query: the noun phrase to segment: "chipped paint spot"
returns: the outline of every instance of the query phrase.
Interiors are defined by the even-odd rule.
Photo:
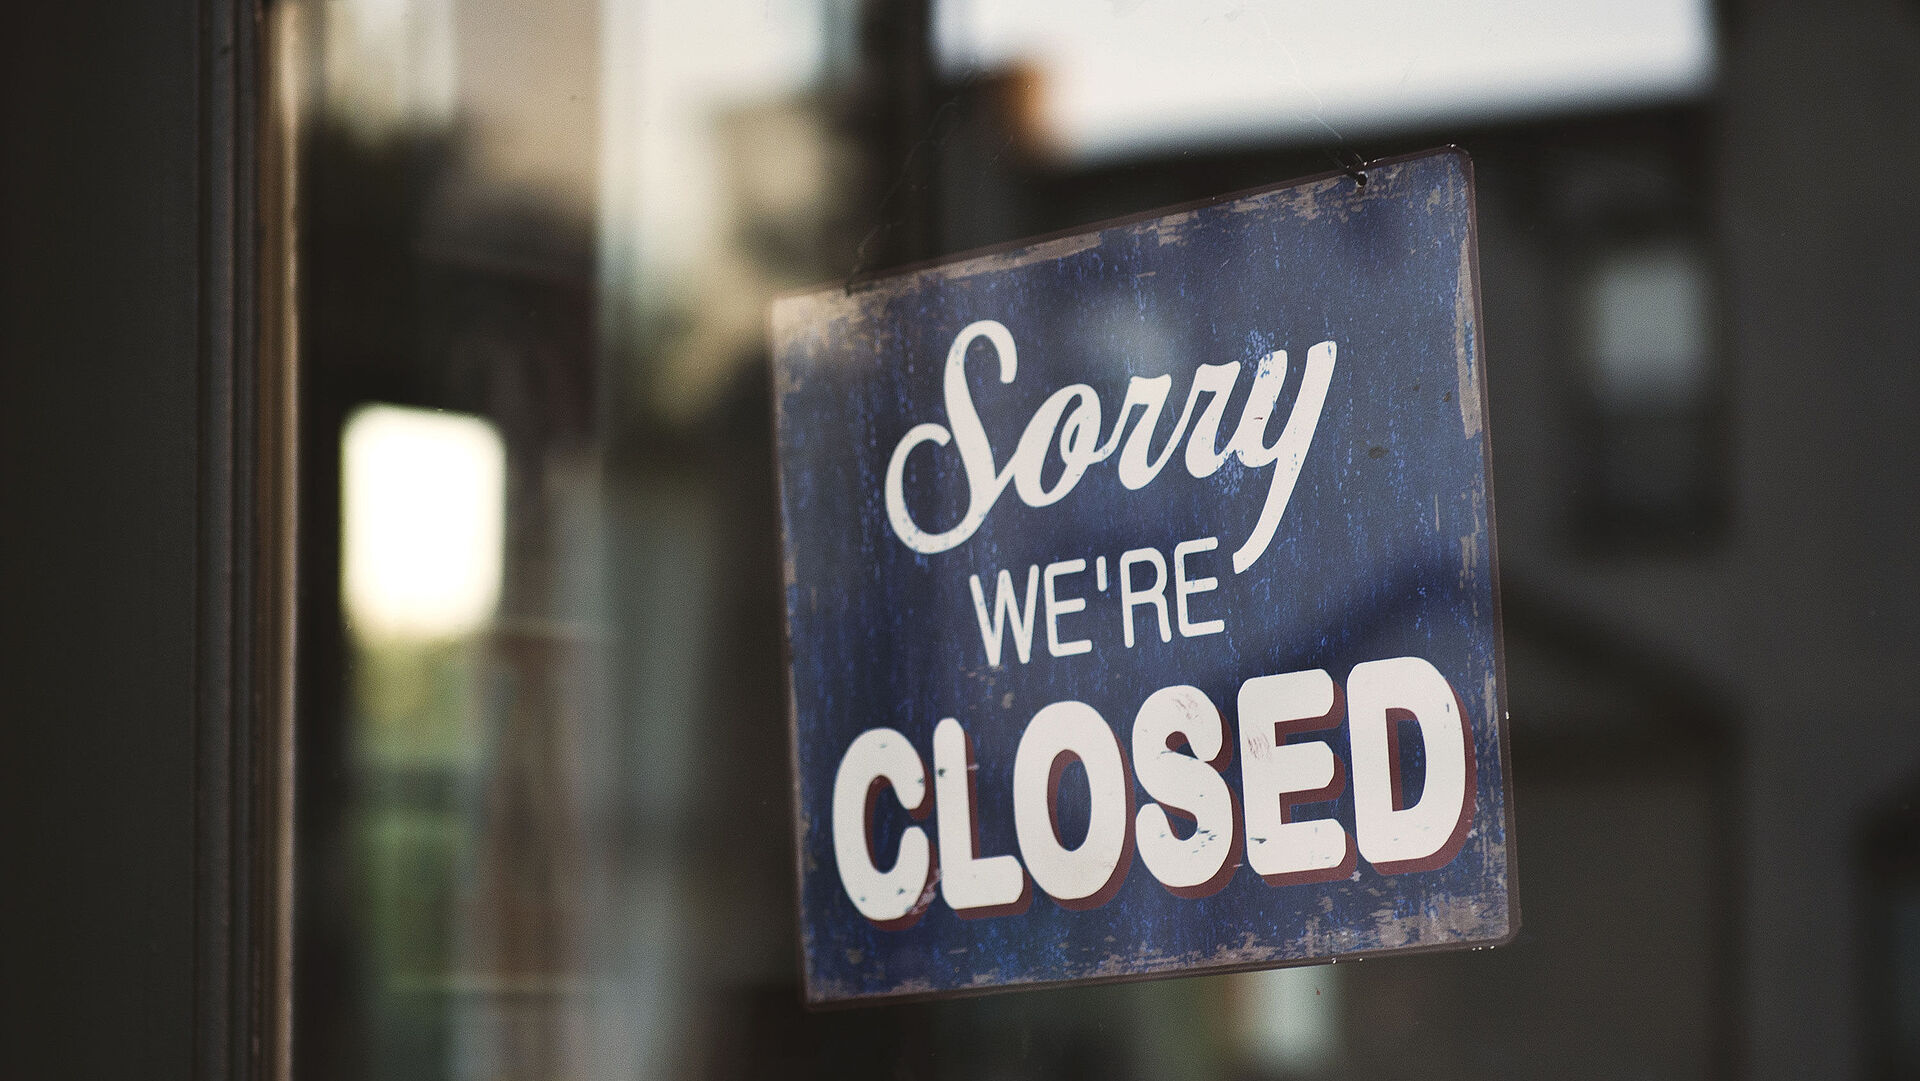
[[[1041,263],[1056,261],[1099,247],[1102,237],[1098,231],[1040,243],[1009,252],[978,257],[955,265],[944,272],[945,276],[956,278],[970,277],[988,273],[1003,272]]]
[[[1478,365],[1472,362],[1470,335],[1477,336],[1478,328],[1474,326],[1474,293],[1472,237],[1467,234],[1462,236],[1460,243],[1459,283],[1455,292],[1455,325],[1454,336],[1456,367],[1459,389],[1457,400],[1460,408],[1464,435],[1471,440],[1483,431],[1480,404],[1482,396],[1478,380]]]
[[[1485,713],[1484,723],[1487,731],[1498,731],[1498,722],[1496,704],[1498,700],[1496,693],[1496,680],[1493,673],[1487,672],[1484,677],[1482,690],[1483,696],[1482,700]]]
[[[1184,243],[1187,231],[1200,219],[1197,210],[1183,213],[1174,214],[1155,220],[1151,226],[1152,234],[1160,245]]]

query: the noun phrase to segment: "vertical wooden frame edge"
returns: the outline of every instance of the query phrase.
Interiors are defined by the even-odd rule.
[[[294,298],[285,271],[291,256],[289,141],[274,137],[285,104],[270,93],[263,31],[272,12],[255,0],[200,0],[197,5],[198,331],[194,784],[194,994],[193,1075],[198,1078],[286,1078],[291,809],[286,757],[291,724],[292,418],[291,339],[272,321],[290,318]]]

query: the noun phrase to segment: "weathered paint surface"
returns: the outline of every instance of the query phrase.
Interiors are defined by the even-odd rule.
[[[1059,981],[1306,962],[1357,953],[1497,943],[1517,927],[1507,833],[1510,823],[1469,165],[1457,151],[1370,165],[1364,187],[1341,175],[900,275],[850,293],[839,288],[780,301],[772,318],[790,641],[802,947],[809,1000],[823,1002]],[[1015,747],[1036,709],[1065,699],[1091,704],[1125,742],[1139,703],[1161,686],[1193,684],[1232,717],[1237,687],[1253,676],[1323,668],[1341,682],[1356,663],[1404,655],[1429,659],[1466,706],[1475,761],[1473,818],[1459,854],[1439,869],[1383,875],[1362,859],[1346,879],[1273,887],[1244,866],[1212,897],[1176,897],[1135,861],[1110,901],[1074,912],[1037,893],[1024,914],[964,920],[936,900],[907,930],[884,930],[856,913],[835,871],[830,791],[841,755],[860,732],[883,726],[907,735],[932,772],[931,732],[941,717],[957,717],[974,742],[980,855],[1017,852],[1010,793]],[[1108,464],[1092,468],[1059,503],[1031,508],[1007,491],[969,541],[933,555],[911,552],[891,530],[881,492],[891,454],[914,424],[947,422],[940,383],[949,346],[962,327],[987,318],[1007,326],[1018,343],[1018,378],[1003,385],[982,346],[966,371],[1000,467],[1041,401],[1064,385],[1086,383],[1102,397],[1104,437],[1131,376],[1173,375],[1154,450],[1163,444],[1197,365],[1240,361],[1244,369],[1222,423],[1223,440],[1238,417],[1254,365],[1276,349],[1292,360],[1271,431],[1277,434],[1298,389],[1307,349],[1326,340],[1339,346],[1330,392],[1290,502],[1269,548],[1239,575],[1225,557],[1247,536],[1267,494],[1267,473],[1231,460],[1208,477],[1190,477],[1177,456],[1151,485],[1128,491]],[[1008,568],[1022,586],[1028,565],[1106,557],[1209,535],[1221,541],[1204,570],[1220,584],[1193,601],[1223,632],[1162,642],[1139,614],[1140,640],[1125,649],[1113,599],[1080,574],[1074,591],[1091,599],[1070,630],[1094,645],[1082,656],[1050,657],[1038,614],[1032,661],[988,665],[968,583]],[[946,525],[959,519],[967,490],[954,449],[926,446],[908,459],[906,479],[918,520]],[[874,809],[874,851],[889,852],[912,819],[885,797]],[[1085,786],[1061,785],[1063,836],[1087,820]],[[1299,812],[1354,828],[1352,790]],[[1345,726],[1312,734],[1350,762]],[[1238,794],[1238,762],[1225,771]]]

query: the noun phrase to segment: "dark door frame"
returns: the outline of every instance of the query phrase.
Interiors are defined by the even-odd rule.
[[[262,95],[265,28],[276,14],[249,0],[152,0],[140,3],[43,3],[9,17],[5,63],[4,285],[0,287],[0,499],[9,554],[1,563],[0,768],[5,827],[3,1073],[49,1077],[266,1078],[285,1076],[291,674],[291,359],[281,330],[290,285],[282,113]]]

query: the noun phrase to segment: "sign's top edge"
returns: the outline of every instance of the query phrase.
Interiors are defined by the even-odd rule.
[[[1473,172],[1471,155],[1457,144],[1446,144],[1435,148],[1360,162],[1350,170],[1336,169],[1285,181],[1256,186],[1201,199],[1159,207],[1079,225],[1032,237],[1026,237],[858,275],[838,283],[824,283],[778,293],[772,302],[775,309],[797,302],[853,296],[931,271],[955,268],[971,262],[993,260],[995,265],[1016,264],[1071,254],[1077,241],[1091,247],[1103,231],[1154,221],[1165,217],[1320,184],[1351,175],[1352,171],[1365,171],[1436,158],[1454,158],[1470,182]]]

